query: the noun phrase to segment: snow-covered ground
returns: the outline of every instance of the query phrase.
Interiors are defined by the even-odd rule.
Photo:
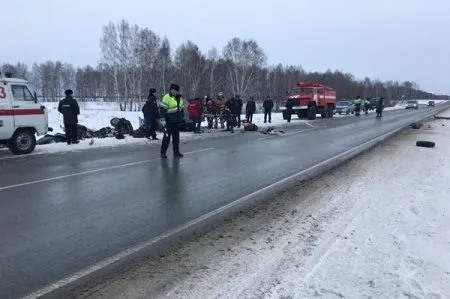
[[[115,117],[124,118],[130,121],[134,129],[139,128],[139,118],[143,118],[141,111],[120,111],[118,103],[98,102],[80,102],[80,110],[79,123],[93,130],[97,130],[103,127],[111,127],[110,120]],[[37,145],[35,150],[31,155],[72,151],[77,151],[100,147],[111,147],[134,144],[157,144],[162,141],[150,141],[145,138],[134,138],[130,136],[125,136],[125,139],[107,138],[95,138],[92,146],[89,139],[81,140],[79,144],[69,146],[64,143],[54,143],[46,145]],[[270,126],[281,127],[285,127],[309,121],[294,119],[290,124],[283,120],[281,113],[272,113],[272,122],[264,124],[264,114],[255,114],[252,121],[260,128],[266,128]],[[206,121],[201,124],[204,129],[203,134],[194,134],[191,132],[181,132],[181,141],[185,142],[189,140],[231,136],[230,132],[227,132],[220,128],[211,130],[206,129],[207,123]],[[60,133],[65,133],[62,126],[63,122],[62,116],[57,110],[58,102],[46,102],[42,104],[47,107],[49,115],[49,127],[53,128],[53,132],[49,132],[49,134]],[[9,155],[6,148],[0,148],[0,154]],[[162,133],[157,132],[158,138],[162,139]],[[243,130],[235,128],[236,133]],[[245,115],[242,115],[241,119],[245,119]]]
[[[103,127],[110,127],[110,120],[114,117],[125,118],[129,120],[136,130],[139,126],[139,118],[144,117],[140,111],[120,111],[118,103],[106,102],[79,102],[81,113],[79,117],[79,123],[93,130],[97,130]],[[122,145],[139,144],[147,144],[151,143],[156,144],[161,141],[150,141],[145,138],[134,138],[127,135],[125,139],[105,138],[101,139],[95,138],[94,143],[90,144],[90,140],[83,140],[78,144],[69,146],[64,143],[54,143],[46,145],[38,145],[32,155],[38,154],[64,152],[69,151],[77,151],[100,147],[113,147]],[[286,127],[301,123],[308,123],[311,121],[303,120],[299,120],[294,116],[291,123],[287,123],[282,117],[282,113],[272,113],[272,123],[268,123],[264,124],[264,114],[255,114],[252,121],[261,128],[272,126],[279,127]],[[62,126],[62,116],[57,110],[58,102],[43,102],[49,112],[49,125],[54,131],[48,134],[60,133],[64,133]],[[230,132],[225,132],[221,129],[216,130],[205,130],[203,134],[199,135],[188,132],[181,132],[181,139],[184,143],[189,140],[230,136]],[[385,108],[389,110],[404,109],[405,105],[401,104],[394,107]],[[0,154],[3,156],[10,154],[6,148],[0,148]],[[348,117],[352,115],[335,115],[335,117]],[[428,100],[421,100],[421,104],[427,104]],[[206,128],[207,123],[203,121],[202,126]],[[158,132],[158,137],[162,139],[162,134]],[[245,115],[242,115],[241,119],[245,119]],[[435,102],[440,104],[440,101]],[[374,114],[374,111],[369,112]]]
[[[139,118],[143,118],[141,111],[120,111],[118,103],[104,103],[88,102],[86,103],[80,103],[81,112],[79,118],[79,123],[93,130],[97,130],[103,127],[110,127],[110,120],[114,117],[125,118],[130,121],[134,129],[139,128]],[[90,140],[83,140],[78,144],[69,146],[61,143],[55,143],[47,145],[40,145],[36,147],[35,153],[44,153],[86,149],[94,147],[107,147],[118,146],[128,144],[140,144],[157,143],[161,141],[150,141],[145,138],[134,138],[130,136],[126,136],[126,138],[121,140],[114,138],[95,139],[93,145],[89,145]],[[254,114],[253,121],[259,128],[263,128],[271,126],[284,127],[307,121],[301,120],[292,121],[289,125],[283,118],[281,113],[272,113],[272,122],[264,124],[264,114]],[[220,137],[231,136],[230,132],[225,132],[220,127],[216,130],[206,130],[207,123],[206,121],[201,124],[205,129],[203,134],[194,134],[191,132],[182,132],[180,137],[182,141],[215,137]],[[62,116],[57,110],[57,102],[43,103],[49,110],[49,126],[53,128],[53,133],[64,133],[62,126]],[[158,138],[162,139],[162,133],[157,132]],[[244,114],[241,119],[246,119]],[[236,128],[236,133],[240,130]]]
[[[434,120],[427,123],[419,130],[407,129],[382,145],[320,177],[304,183],[249,211],[240,213],[232,219],[203,236],[157,258],[152,258],[85,293],[88,298],[336,298],[450,298],[450,166],[450,120]],[[436,148],[422,148],[415,145],[417,140],[436,141]]]

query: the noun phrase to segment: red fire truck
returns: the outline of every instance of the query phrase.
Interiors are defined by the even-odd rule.
[[[331,88],[318,83],[298,82],[297,85],[281,104],[281,108],[283,115],[283,119],[288,119],[288,114],[297,114],[299,118],[306,118],[312,120],[316,118],[316,114],[321,114],[321,118],[333,117],[334,111],[336,104],[336,91]],[[289,107],[291,108],[291,112],[289,112]]]

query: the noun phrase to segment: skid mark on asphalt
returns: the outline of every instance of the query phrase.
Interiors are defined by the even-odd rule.
[[[97,173],[109,170],[121,168],[149,163],[155,161],[162,160],[159,158],[152,159],[132,162],[123,164],[106,167],[91,170],[64,175],[47,178],[33,181],[25,182],[17,184],[9,185],[0,187],[0,191],[12,189],[30,185],[47,182],[65,179],[67,178],[85,175],[90,174]],[[202,149],[184,153],[184,155],[189,155],[197,153],[212,150],[215,148],[206,148]]]

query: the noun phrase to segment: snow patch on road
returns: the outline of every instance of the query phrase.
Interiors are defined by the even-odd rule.
[[[151,258],[110,280],[87,291],[82,297],[95,298],[256,298],[299,298],[322,296],[328,298],[394,297],[427,298],[450,298],[450,203],[448,199],[450,175],[450,121],[435,120],[425,124],[422,130],[407,129],[373,150],[313,180],[301,183],[296,187],[246,212],[242,212],[207,234],[157,258]],[[436,141],[434,149],[415,147],[415,143],[418,139]]]

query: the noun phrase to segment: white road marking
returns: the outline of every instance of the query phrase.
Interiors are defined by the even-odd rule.
[[[152,159],[133,162],[112,166],[85,171],[81,172],[58,176],[43,179],[32,181],[11,185],[0,187],[0,191],[31,185],[46,182],[59,180],[72,177],[79,176],[96,173],[101,172],[108,170],[122,168],[137,165],[143,164],[155,161],[160,160],[160,158],[156,158]],[[207,148],[184,153],[186,155],[194,154],[195,153],[212,150],[215,148]]]
[[[259,194],[263,194],[270,189],[301,176],[334,160],[344,157],[348,154],[362,149],[376,140],[383,140],[393,133],[396,133],[403,128],[399,128],[372,139],[360,145],[345,151],[317,164],[274,183],[259,190],[242,197],[228,204],[210,212],[188,222],[164,233],[137,246],[128,249],[120,253],[105,259],[91,266],[73,274],[32,293],[24,298],[37,298],[46,295],[79,279],[85,277],[122,259],[130,256],[164,239],[181,232],[186,229],[212,217],[217,215],[231,207],[247,200]],[[432,116],[435,113],[428,115],[425,118]],[[211,150],[211,148],[203,150]]]
[[[397,129],[372,139],[360,145],[345,151],[306,169],[278,181],[259,190],[244,196],[230,203],[181,225],[158,236],[136,246],[128,249],[108,258],[105,259],[93,265],[60,280],[32,293],[24,298],[37,298],[46,295],[71,283],[79,279],[87,276],[112,264],[120,260],[128,257],[162,240],[179,233],[188,228],[198,224],[223,212],[237,204],[244,202],[251,198],[260,194],[263,194],[269,190],[291,180],[301,176],[332,161],[344,157],[348,154],[359,150],[370,144],[375,140],[382,140],[394,131],[397,132],[402,129]]]

